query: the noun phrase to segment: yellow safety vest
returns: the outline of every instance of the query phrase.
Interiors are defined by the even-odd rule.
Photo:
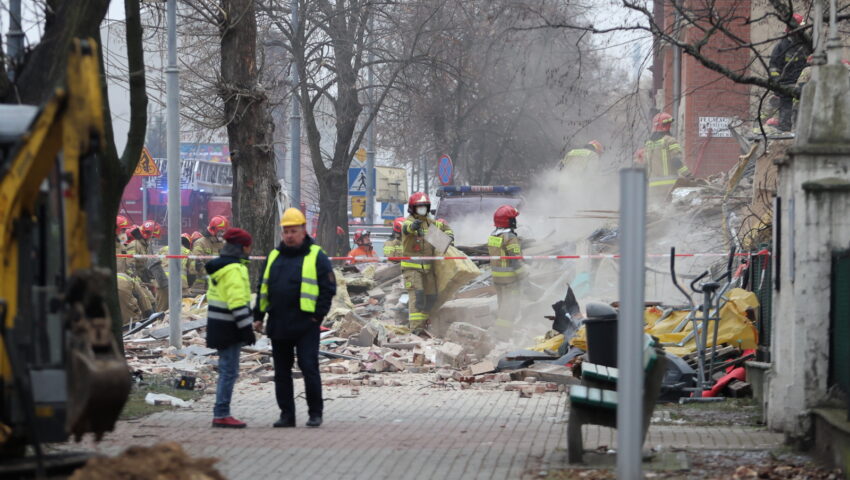
[[[313,314],[316,310],[316,305],[319,292],[317,268],[318,254],[323,250],[317,245],[311,245],[309,253],[304,257],[302,265],[302,277],[300,293],[300,307],[302,311]],[[269,254],[260,289],[260,308],[261,312],[267,312],[269,307],[268,290],[268,283],[271,266],[281,253],[276,249]]]

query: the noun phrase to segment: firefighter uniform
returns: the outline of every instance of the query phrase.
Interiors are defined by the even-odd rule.
[[[149,259],[141,258],[128,259],[126,273],[132,277],[140,286],[148,302],[152,305],[156,305],[156,300],[151,290],[154,280],[153,275],[148,267]],[[135,239],[126,247],[126,253],[133,255],[148,255],[152,254],[148,240],[142,239]]]
[[[646,166],[649,179],[649,202],[658,203],[664,201],[671,191],[678,178],[688,174],[689,170],[682,160],[682,149],[674,137],[664,132],[656,132],[650,139],[645,142],[643,156]]]
[[[184,257],[181,261],[181,282],[182,296],[188,296],[189,290],[187,271],[188,259]],[[156,297],[158,311],[164,311],[168,309],[168,287],[158,289]],[[170,282],[169,262],[166,258],[163,262],[164,269],[166,277]],[[168,255],[168,246],[166,245],[159,250],[159,255]],[[187,248],[181,245],[181,255],[190,255],[191,251]]]
[[[495,327],[496,332],[503,337],[509,333],[520,314],[521,294],[520,282],[527,274],[521,260],[491,259],[490,263],[492,272],[493,282],[497,292],[498,309]],[[488,251],[490,256],[522,256],[520,238],[509,228],[498,228],[488,237]]]
[[[401,264],[405,286],[408,291],[409,325],[414,332],[422,331],[429,319],[430,311],[436,303],[437,297],[437,280],[433,268],[433,261],[427,260],[402,260]],[[438,228],[450,236],[455,236],[447,224],[433,219],[427,216],[412,214],[405,218],[402,228],[402,256],[435,256],[436,252],[433,246],[424,239],[429,228]],[[414,229],[415,221],[421,222],[418,230]]]
[[[118,292],[119,296],[119,302],[122,318],[124,324],[140,321],[148,316],[152,313],[152,305],[146,291],[141,285],[137,279],[127,273],[129,263],[126,258],[118,258],[116,264]],[[120,254],[127,253],[122,243],[116,240],[116,252]]]
[[[215,236],[204,234],[203,237],[195,241],[191,253],[192,255],[207,256],[215,256],[219,255],[224,243]],[[207,283],[205,267],[207,260],[198,259],[194,261],[196,276],[195,281],[190,290],[189,295],[195,296],[206,293]]]
[[[403,248],[401,239],[399,236],[393,235],[390,239],[385,242],[383,246],[383,257],[399,257],[403,256]],[[390,260],[394,263],[399,263],[399,260]]]
[[[579,148],[570,150],[561,161],[560,166],[560,170],[564,170],[572,173],[581,174],[587,172],[590,167],[599,164],[599,155],[594,151],[588,148]]]

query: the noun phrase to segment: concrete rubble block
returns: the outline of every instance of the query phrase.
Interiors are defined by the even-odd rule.
[[[536,377],[530,376],[523,379],[526,383],[535,383],[537,379]]]
[[[475,363],[469,367],[470,374],[474,376],[479,375],[486,374],[495,371],[496,367],[494,363],[490,361],[482,361],[484,362]]]
[[[446,380],[453,379],[453,378],[455,374],[459,374],[459,372],[446,369],[441,369],[436,372],[437,379],[440,380]]]
[[[415,351],[414,350],[412,363],[416,366],[422,366],[424,365],[426,360],[425,357],[424,352],[420,351]]]
[[[536,363],[527,368],[513,372],[511,375],[513,379],[524,379],[527,377],[533,377],[539,381],[567,385],[571,385],[580,384],[580,381],[573,376],[569,368],[564,366],[546,363]]]
[[[380,266],[375,270],[373,278],[377,284],[382,284],[388,281],[396,278],[401,276],[401,269],[400,264],[396,263],[389,263]]]
[[[348,338],[355,334],[359,333],[366,323],[365,321],[352,311],[349,311],[343,318],[334,324],[333,329],[337,331],[336,336],[343,338]]]
[[[341,364],[335,364],[330,367],[330,373],[339,375],[347,373],[347,370],[345,366]]]
[[[264,374],[259,376],[258,379],[259,383],[266,383],[270,382],[274,380],[274,374],[272,373],[270,374]]]
[[[533,387],[535,393],[540,394],[546,393],[547,389],[545,384],[534,384]]]
[[[465,351],[463,346],[452,342],[446,342],[436,348],[436,365],[448,365],[454,368],[463,368],[467,364]]]
[[[531,398],[535,390],[533,386],[525,386],[520,388],[519,393],[519,397],[522,398]]]
[[[388,367],[388,365],[386,361],[382,359],[373,362],[367,365],[367,370],[376,373],[380,373],[386,371]]]
[[[392,371],[400,372],[405,370],[405,365],[398,359],[389,355],[388,357],[384,358],[384,361],[390,366]]]
[[[451,300],[447,302],[436,312],[436,316],[432,314],[432,332],[439,336],[443,336],[447,333],[450,326],[455,323],[462,322],[486,329],[494,323],[496,306],[496,296],[491,297],[460,299]]]
[[[359,361],[351,360],[347,360],[342,364],[345,366],[347,373],[354,374],[358,374],[361,370],[361,365]]]
[[[467,322],[455,322],[450,325],[444,338],[448,341],[460,344],[465,346],[469,352],[480,358],[486,357],[494,347],[494,343],[490,334],[487,330]]]
[[[369,299],[374,299],[379,301],[384,299],[387,296],[386,292],[382,289],[378,287],[377,287],[373,289],[372,289],[367,292],[367,295],[371,298]]]

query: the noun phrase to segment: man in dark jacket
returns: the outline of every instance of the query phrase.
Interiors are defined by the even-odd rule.
[[[208,277],[207,299],[208,305],[206,346],[218,349],[219,363],[218,368],[219,372],[212,426],[219,428],[244,428],[246,424],[232,417],[230,411],[230,404],[233,388],[239,373],[239,363],[241,347],[246,344],[254,344],[255,338],[252,329],[251,296],[250,283],[247,266],[249,254],[251,250],[252,238],[246,231],[238,228],[230,228],[224,235],[225,244],[220,253],[219,257],[208,262],[205,267]]]
[[[275,387],[276,399],[281,412],[279,420],[274,423],[274,427],[295,427],[295,407],[293,393],[292,368],[296,354],[299,368],[304,378],[309,420],[305,425],[316,428],[322,424],[323,404],[318,360],[320,328],[323,319],[330,309],[332,300],[336,292],[336,282],[329,258],[307,233],[305,216],[297,209],[291,208],[285,211],[281,220],[282,232],[282,242],[268,256],[258,288],[258,304],[255,310],[255,329],[262,330],[264,316],[268,312],[267,335],[271,339],[275,372]]]
[[[793,90],[800,75],[807,64],[806,59],[812,52],[812,48],[795,35],[790,34],[790,27],[785,29],[786,35],[774,48],[770,56],[769,69],[771,78],[780,84]],[[778,94],[780,102],[779,109],[779,129],[786,132],[791,130],[793,125],[793,104],[794,100],[792,95]],[[804,16],[794,13],[792,23],[801,27],[804,23]]]

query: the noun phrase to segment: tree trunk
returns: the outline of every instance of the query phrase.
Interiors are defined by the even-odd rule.
[[[259,256],[268,253],[277,243],[274,233],[277,214],[275,201],[279,188],[274,164],[273,135],[274,126],[269,112],[268,99],[264,91],[258,88],[257,53],[256,48],[257,24],[254,0],[221,0],[222,20],[220,24],[221,44],[221,66],[222,82],[220,93],[223,100],[233,171],[233,224],[250,232],[254,239],[254,250]],[[252,274],[258,274],[259,264],[252,263]]]
[[[89,233],[98,246],[95,261],[97,265],[115,272],[114,222],[123,192],[138,161],[145,136],[147,112],[141,25],[138,0],[125,0],[127,26],[126,33],[130,79],[130,94],[131,116],[127,145],[120,159],[115,149],[105,76],[100,77],[104,101],[105,141],[105,152],[100,162],[100,178],[101,204],[99,212],[88,212],[95,220],[95,231]],[[53,94],[54,88],[64,81],[68,55],[73,39],[91,37],[98,41],[101,69],[104,73],[103,51],[100,39],[100,25],[109,7],[109,0],[77,0],[58,3],[56,10],[49,15],[42,40],[29,55],[19,71],[15,87],[3,98],[4,102],[42,104]],[[120,341],[122,320],[118,299],[115,276],[105,297],[113,322],[113,329]]]
[[[340,175],[338,171],[329,170],[320,177],[317,175],[319,185],[320,213],[317,237],[317,243],[323,247],[330,255],[345,256],[348,252],[350,247],[349,242],[347,220],[347,205],[348,199],[347,170],[345,175]],[[337,235],[337,226],[343,227],[344,235]],[[339,194],[345,192],[344,196]]]

